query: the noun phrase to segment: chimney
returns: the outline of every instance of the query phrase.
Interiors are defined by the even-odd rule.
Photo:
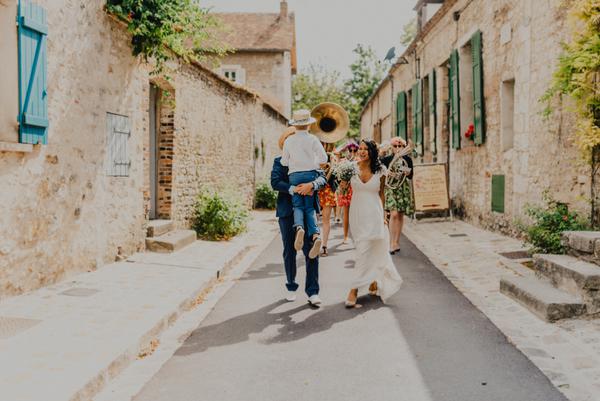
[[[288,16],[288,4],[286,0],[282,0],[280,4],[280,18],[287,18]]]

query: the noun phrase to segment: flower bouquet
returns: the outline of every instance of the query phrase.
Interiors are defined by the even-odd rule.
[[[344,161],[334,166],[333,170],[333,174],[338,182],[344,182],[349,183],[350,179],[355,175],[359,173],[356,164],[351,161]],[[342,187],[342,195],[347,195],[348,191],[348,185]]]

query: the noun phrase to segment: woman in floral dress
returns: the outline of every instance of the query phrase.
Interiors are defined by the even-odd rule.
[[[348,239],[349,231],[349,210],[351,202],[352,196],[352,186],[348,183],[341,182],[339,186],[337,193],[337,203],[338,207],[342,209],[343,217],[343,232],[344,236],[343,243],[347,243]],[[346,159],[352,161],[355,159],[355,156],[358,151],[358,145],[352,143],[347,146],[347,155]]]
[[[333,149],[334,144],[325,144],[325,149],[328,153],[328,169],[326,175],[327,179],[327,183],[324,188],[319,191],[319,198],[322,215],[322,245],[321,256],[324,257],[328,256],[328,251],[327,247],[331,226],[331,218],[333,209],[337,205],[335,193],[337,189],[337,184],[334,175],[329,171],[333,168],[332,163],[336,161],[331,160],[331,152]]]
[[[393,255],[400,251],[400,239],[402,232],[405,215],[411,215],[413,212],[413,203],[411,187],[411,182],[413,175],[412,169],[413,165],[412,159],[408,155],[402,156],[410,169],[410,171],[399,189],[395,189],[385,188],[385,210],[390,212],[389,230],[390,232],[390,254]],[[380,161],[388,168],[395,154],[407,146],[406,141],[399,137],[393,137],[391,143],[393,153]]]

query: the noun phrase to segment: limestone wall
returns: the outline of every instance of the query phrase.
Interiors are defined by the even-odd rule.
[[[241,52],[230,54],[223,58],[221,65],[240,65],[245,71],[245,81],[244,85],[259,93],[266,100],[277,107],[284,115],[289,117],[291,114],[291,58],[289,52]]]
[[[588,201],[590,188],[589,169],[580,162],[579,153],[568,140],[573,121],[569,113],[559,110],[547,121],[540,115],[543,107],[539,100],[549,85],[554,67],[561,50],[560,43],[567,38],[568,30],[560,0],[500,0],[492,2],[481,0],[446,1],[440,14],[433,18],[434,23],[426,26],[424,34],[406,56],[409,64],[393,68],[394,92],[409,91],[416,80],[415,60],[419,59],[419,75],[422,79],[435,69],[437,74],[437,129],[425,128],[425,153],[417,162],[450,161],[450,175],[451,195],[458,210],[470,221],[507,232],[513,231],[515,219],[523,218],[526,204],[541,204],[543,191],[549,190],[555,198],[568,203],[574,208],[584,213],[589,211]],[[462,135],[469,121],[463,119],[461,130],[461,149],[449,151],[448,96],[448,62],[451,51],[466,44],[477,29],[483,32],[484,93],[487,130],[484,146],[476,146]],[[503,87],[514,81],[514,133],[512,146],[507,147],[503,137],[502,109]],[[506,175],[505,214],[491,212],[491,177],[497,174]],[[378,97],[387,98],[386,90],[380,90],[365,110],[362,121],[365,126],[370,111],[377,108]],[[383,138],[396,133],[392,123],[389,127],[383,126]],[[467,90],[472,83],[464,78],[460,88]],[[452,12],[460,10],[460,20],[454,21]],[[433,153],[433,138],[437,140],[437,154]],[[408,129],[412,136],[412,120]],[[464,53],[462,61],[469,60]],[[466,94],[461,103],[465,106]]]
[[[38,146],[30,153],[0,152],[0,202],[3,206],[0,216],[0,298],[18,294],[61,280],[76,272],[92,270],[114,260],[118,253],[129,254],[144,249],[145,223],[148,215],[149,173],[148,165],[150,81],[168,85],[162,80],[150,77],[149,68],[132,57],[126,30],[102,11],[104,0],[95,0],[82,3],[65,0],[38,0],[48,11],[48,94],[50,127],[48,145]],[[236,187],[250,203],[255,180],[253,144],[259,131],[272,140],[285,126],[283,117],[254,95],[242,89],[234,87],[201,67],[175,67],[170,82],[174,96],[172,119],[171,196],[169,213],[179,226],[185,226],[199,184],[212,185],[217,183]],[[131,164],[127,177],[110,177],[106,175],[107,137],[107,112],[128,116],[131,133],[128,143],[128,154]],[[3,60],[16,60],[14,49],[2,45],[0,55]],[[2,96],[10,104],[17,104],[17,98],[12,99]]]
[[[0,141],[18,141],[18,136],[17,124],[18,102],[13,101],[18,98],[18,65],[16,57],[2,60],[2,72],[0,75]],[[15,24],[17,9],[14,5],[4,4],[0,2],[0,54],[17,54],[17,32]]]

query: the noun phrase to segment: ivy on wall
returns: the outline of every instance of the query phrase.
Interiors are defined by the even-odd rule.
[[[106,0],[106,10],[125,22],[132,37],[131,43],[134,57],[140,56],[146,62],[153,60],[155,64],[154,74],[162,73],[166,61],[175,57],[181,58],[187,63],[195,60],[202,61],[223,56],[229,49],[217,40],[216,35],[221,28],[220,21],[209,13],[209,9],[200,7],[197,1],[193,0]]]
[[[574,99],[574,111],[577,116],[577,124],[574,141],[589,160],[593,149],[600,146],[600,2],[596,0],[565,0],[565,5],[568,9],[573,32],[571,41],[563,44],[564,50],[554,74],[551,86],[541,100],[547,103],[546,115],[550,115],[552,111],[552,106],[557,96],[566,95]]]

